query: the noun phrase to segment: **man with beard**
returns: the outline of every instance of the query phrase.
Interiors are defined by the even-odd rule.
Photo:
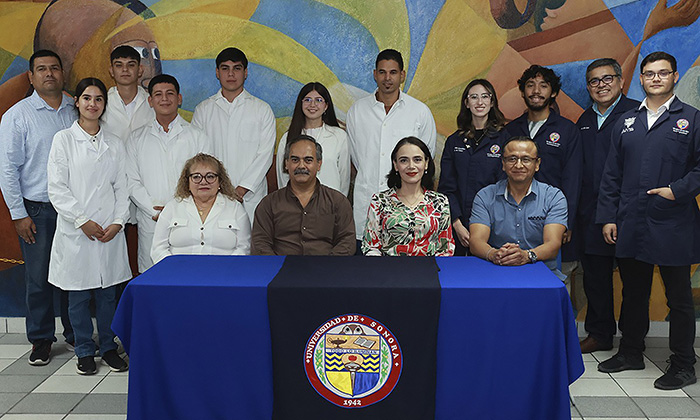
[[[562,261],[562,271],[567,277],[576,266],[576,250],[571,242],[581,184],[582,164],[582,154],[579,130],[573,122],[563,117],[552,107],[561,88],[560,78],[551,69],[537,65],[533,65],[526,70],[518,81],[519,88],[528,110],[520,117],[509,123],[505,128],[510,137],[519,136],[529,137],[537,143],[541,159],[540,168],[534,177],[539,181],[558,188],[564,193],[568,206],[568,226],[563,238]]]
[[[679,78],[675,57],[663,52],[653,52],[643,59],[640,65],[640,80],[646,96],[641,105],[623,114],[613,128],[610,149],[603,173],[598,200],[596,223],[603,224],[603,237],[608,244],[614,244],[623,286],[623,297],[620,328],[622,336],[617,354],[598,365],[598,370],[605,373],[644,369],[644,340],[649,328],[649,301],[655,264],[659,266],[669,309],[669,325],[670,364],[665,374],[654,382],[654,387],[665,390],[675,390],[696,382],[694,344],[696,324],[689,265],[700,262],[700,212],[695,198],[700,192],[700,111],[680,101],[674,94],[674,86]]]
[[[303,134],[287,142],[284,152],[285,169],[290,175],[289,183],[284,187],[264,197],[256,209],[252,231],[252,241],[251,254],[258,255],[353,255],[356,247],[352,208],[348,199],[341,193],[320,183],[316,177],[322,163],[322,148],[313,137]]]

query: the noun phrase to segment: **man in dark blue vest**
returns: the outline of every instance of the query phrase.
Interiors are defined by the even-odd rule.
[[[653,382],[656,388],[668,390],[677,389],[696,382],[694,366],[696,359],[693,347],[695,336],[695,319],[689,266],[700,261],[700,212],[695,198],[700,192],[700,111],[675,98],[674,87],[679,78],[675,57],[663,52],[655,52],[642,59],[640,78],[646,97],[640,106],[623,114],[613,128],[611,145],[600,186],[596,222],[603,225],[604,241],[615,245],[623,288],[623,298],[620,329],[622,336],[618,353],[598,366],[598,371],[609,372],[644,369],[644,339],[649,327],[649,302],[654,266],[658,265],[664,285],[669,308],[669,322],[670,364],[665,374]]]
[[[537,143],[541,160],[540,168],[535,177],[539,181],[558,188],[564,193],[568,206],[568,226],[563,238],[562,257],[562,272],[568,276],[575,267],[577,258],[575,247],[570,243],[576,218],[581,182],[582,157],[579,130],[573,122],[563,117],[552,108],[561,87],[560,79],[551,69],[537,65],[533,65],[525,70],[518,82],[519,88],[528,110],[523,115],[509,123],[505,128],[510,137],[521,136],[529,137]]]
[[[585,328],[589,335],[580,344],[582,353],[589,353],[600,350],[608,350],[613,347],[612,340],[617,330],[614,314],[613,297],[613,275],[615,246],[605,242],[602,235],[602,225],[595,223],[597,202],[601,178],[610,146],[611,133],[615,123],[624,112],[639,106],[639,102],[628,98],[622,93],[623,81],[621,66],[617,61],[611,58],[604,58],[593,61],[586,69],[586,86],[593,103],[580,117],[577,124],[580,131],[583,154],[583,174],[576,229],[578,237],[579,254],[583,270],[583,284],[588,302],[585,323]]]

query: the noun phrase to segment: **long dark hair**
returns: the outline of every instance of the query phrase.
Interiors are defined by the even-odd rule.
[[[302,87],[297,97],[291,122],[289,128],[287,138],[295,138],[302,134],[302,131],[305,126],[306,118],[302,109],[302,101],[310,92],[315,90],[317,92],[321,95],[328,106],[322,117],[323,122],[327,125],[338,127],[339,125],[329,91],[324,85],[319,82],[311,82]]]
[[[397,143],[391,154],[392,163],[396,162],[396,156],[400,148],[405,145],[414,145],[420,148],[423,153],[428,164],[427,170],[423,175],[421,179],[421,186],[427,190],[434,190],[434,183],[435,165],[429,149],[425,143],[416,137],[410,136],[402,139]],[[387,184],[389,188],[401,188],[402,182],[399,172],[394,170],[392,164],[392,168],[387,176]]]
[[[100,79],[92,77],[81,79],[76,86],[75,91],[75,106],[77,109],[77,104],[80,97],[86,89],[90,86],[94,86],[99,89],[103,96],[104,103],[104,107],[102,113],[100,116],[100,119],[106,110],[108,97],[106,87]]]
[[[473,79],[466,87],[463,92],[461,99],[459,115],[457,117],[457,124],[460,131],[468,138],[474,138],[475,134],[475,128],[472,119],[472,114],[466,104],[468,99],[468,95],[471,88],[478,85],[483,86],[491,95],[491,108],[489,112],[487,122],[485,128],[488,131],[499,131],[503,128],[507,121],[505,117],[498,107],[498,98],[495,90],[492,84],[487,79]]]

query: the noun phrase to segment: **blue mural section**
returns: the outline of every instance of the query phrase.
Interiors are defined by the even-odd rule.
[[[19,56],[17,56],[8,67],[5,71],[0,79],[0,84],[4,83],[9,79],[22,73],[27,71],[29,68],[29,64],[27,60]]]
[[[444,0],[435,0],[427,2],[423,0],[406,0],[406,4],[408,15],[411,40],[410,62],[408,64],[406,81],[404,90],[408,91],[409,88],[426,44],[427,39],[436,18],[443,6],[445,2]]]
[[[375,86],[370,70],[374,67],[374,61],[379,50],[376,42],[368,30],[358,21],[338,9],[310,0],[300,0],[292,2],[281,2],[270,0],[262,0],[250,20],[272,28],[288,36],[298,42],[320,59],[343,82],[371,92]]]
[[[550,66],[561,79],[562,86],[561,91],[565,93],[575,102],[584,109],[591,105],[591,100],[585,85],[585,72],[587,67],[593,60],[572,62],[555,65]]]
[[[175,76],[181,86],[181,93],[183,97],[182,110],[194,111],[195,107],[202,101],[215,93],[219,90],[220,85],[215,75],[216,64],[214,59],[175,60],[163,61],[163,72]],[[271,106],[276,117],[291,116],[294,106],[294,102],[299,91],[303,85],[287,76],[266,67],[249,62],[248,69],[248,76],[245,87],[251,94],[262,99]]]

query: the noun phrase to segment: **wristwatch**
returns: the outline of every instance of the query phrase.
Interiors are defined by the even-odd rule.
[[[537,257],[536,253],[532,250],[527,250],[528,257],[531,263],[535,264],[533,263],[537,262]]]

